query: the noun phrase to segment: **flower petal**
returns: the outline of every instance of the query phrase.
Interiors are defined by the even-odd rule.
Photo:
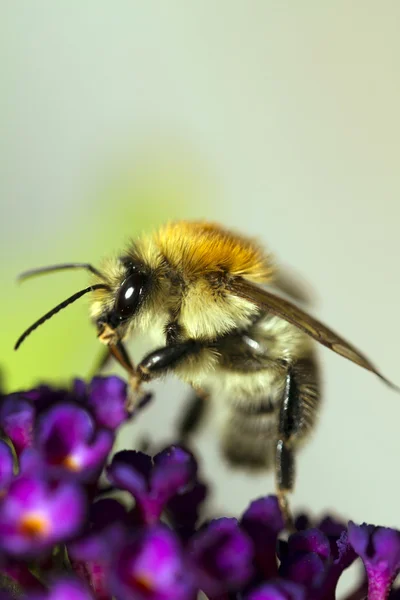
[[[353,522],[349,522],[348,527],[348,538],[351,545],[355,551],[361,558],[364,564],[368,578],[368,596],[369,600],[376,600],[386,597],[395,578],[400,571],[400,532],[393,529],[364,524],[357,526]]]
[[[210,596],[214,596],[231,591],[236,591],[248,581],[252,573],[253,546],[250,539],[240,528],[235,518],[222,518],[210,522],[208,526],[194,535],[189,544],[189,550],[197,577],[197,586]]]
[[[193,480],[196,474],[197,466],[192,455],[189,452],[178,446],[171,446],[154,457],[154,467],[150,481],[150,487],[153,494],[157,496],[164,503],[177,493],[184,490]]]
[[[103,467],[114,441],[113,433],[105,429],[97,431],[94,421],[87,410],[72,403],[63,403],[55,406],[41,414],[36,437],[36,446],[46,466],[50,468],[53,475],[59,476],[66,475],[72,475],[82,480],[89,481],[96,477]]]
[[[147,528],[136,536],[131,542],[124,546],[117,558],[111,577],[111,589],[118,600],[187,600],[194,597],[190,574],[185,567],[178,541],[171,531],[161,525],[153,528]]]
[[[199,517],[199,513],[200,507],[207,495],[207,486],[200,482],[196,482],[190,489],[180,494],[175,494],[168,502],[166,506],[169,519],[173,524],[175,530],[180,535],[182,539],[189,539],[194,532],[197,521]]]
[[[304,587],[298,584],[289,581],[281,580],[277,580],[266,584],[251,592],[245,596],[244,600],[307,600],[306,591]]]
[[[83,524],[85,515],[85,497],[80,487],[76,484],[65,482],[49,483],[39,479],[22,475],[12,481],[7,493],[0,505],[0,546],[7,553],[13,556],[34,556],[50,548],[55,544],[65,541],[77,533]]]
[[[255,550],[255,556],[254,560],[257,568],[263,575],[266,579],[277,575],[277,567],[276,548],[278,533],[284,529],[284,522],[276,496],[269,496],[257,499],[251,503],[243,515],[241,522],[242,529],[249,535],[253,542]]]
[[[93,410],[97,424],[101,427],[109,428],[114,431],[123,423],[128,420],[130,415],[126,408],[127,400],[127,386],[125,382],[115,375],[110,377],[94,377],[91,382],[89,387],[88,404]]]
[[[148,482],[152,468],[152,462],[151,457],[141,452],[130,450],[125,450],[115,454],[110,465],[107,469],[108,478],[111,483],[120,489],[129,491],[135,498],[140,497],[148,491]]]
[[[12,394],[2,399],[0,410],[0,426],[13,444],[18,455],[26,448],[32,445],[33,435],[33,430],[35,418],[35,409],[31,402],[25,399],[18,394]]]

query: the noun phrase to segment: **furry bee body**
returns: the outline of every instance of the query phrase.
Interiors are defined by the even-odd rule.
[[[168,225],[131,243],[120,257],[106,261],[100,271],[88,263],[70,263],[26,271],[21,278],[68,268],[84,268],[92,273],[94,280],[90,286],[74,294],[41,317],[22,334],[15,345],[16,350],[29,334],[56,313],[87,293],[93,293],[91,315],[99,338],[107,347],[107,355],[116,358],[129,374],[133,400],[139,398],[141,383],[172,372],[193,387],[202,399],[208,394],[213,405],[221,424],[221,444],[224,455],[232,463],[246,466],[268,468],[274,464],[279,501],[289,521],[286,493],[293,488],[295,452],[314,425],[320,402],[319,380],[313,340],[373,373],[391,387],[398,389],[382,375],[365,355],[335,332],[288,300],[275,294],[270,287],[282,288],[276,278],[279,274],[270,255],[253,240],[227,230],[215,224],[183,221]],[[153,334],[156,348],[134,368],[123,342],[138,330]],[[194,427],[195,417],[201,415],[194,403],[180,431],[186,436]]]
[[[195,340],[201,344],[201,350],[183,362],[174,366],[174,373],[196,389],[201,389],[208,394],[221,428],[221,448],[229,462],[243,466],[268,468],[272,466],[275,453],[274,446],[278,437],[280,410],[284,396],[288,367],[295,367],[299,360],[308,365],[305,378],[309,389],[302,399],[302,410],[298,420],[298,432],[292,442],[293,449],[302,441],[314,422],[318,403],[318,382],[311,340],[302,331],[275,316],[267,315],[251,302],[230,293],[229,283],[239,276],[258,284],[272,284],[277,271],[269,254],[262,251],[256,242],[227,231],[216,225],[184,222],[168,225],[151,236],[146,236],[129,246],[125,256],[134,263],[142,262],[153,276],[147,306],[140,310],[124,333],[124,339],[134,330],[140,329],[153,337],[156,346],[168,345],[169,332],[173,329],[173,343]],[[107,263],[104,272],[110,274],[107,283],[116,290],[124,276],[123,263]],[[100,290],[92,307],[92,316],[97,321],[104,313],[104,304],[107,294]]]

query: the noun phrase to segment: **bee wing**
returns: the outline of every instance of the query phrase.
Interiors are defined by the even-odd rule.
[[[315,305],[318,300],[316,293],[308,282],[291,268],[285,265],[279,265],[279,267],[272,283],[272,288],[275,288],[278,293],[283,293],[283,295],[288,297],[296,302],[309,307]]]
[[[239,277],[231,286],[232,293],[255,304],[261,309],[267,313],[273,314],[286,321],[303,331],[312,338],[333,351],[365,369],[375,374],[390,387],[400,392],[400,388],[383,376],[367,357],[351,344],[325,325],[289,301],[280,297]]]

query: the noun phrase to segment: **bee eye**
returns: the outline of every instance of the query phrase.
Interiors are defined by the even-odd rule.
[[[122,284],[117,296],[114,309],[117,317],[121,319],[125,319],[133,315],[137,308],[141,299],[146,280],[145,275],[139,272],[134,272],[126,278]]]

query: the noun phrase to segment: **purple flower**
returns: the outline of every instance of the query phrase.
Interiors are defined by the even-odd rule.
[[[0,547],[9,554],[15,556],[35,556],[40,552],[50,549],[53,545],[65,541],[78,533],[83,524],[85,516],[85,496],[77,484],[66,482],[49,483],[39,479],[22,475],[12,482],[5,497],[0,504]]]
[[[168,502],[166,506],[167,515],[175,530],[183,540],[187,540],[195,532],[195,528],[199,515],[200,507],[207,495],[207,486],[200,482],[195,482],[193,487],[182,493],[174,495]]]
[[[307,596],[306,591],[304,587],[289,581],[281,580],[276,580],[276,581],[263,585],[245,596],[245,600],[306,600]]]
[[[189,548],[198,587],[211,597],[215,597],[223,593],[237,590],[247,583],[252,573],[253,546],[250,539],[240,528],[236,519],[230,518],[222,518],[210,522],[210,524],[195,535],[190,542]]]
[[[331,531],[333,535],[329,538],[319,529],[307,529],[291,535],[286,545],[281,544],[280,549],[281,565],[279,571],[281,576],[306,587],[310,595],[320,598],[334,598],[336,586],[341,573],[355,560],[356,556],[347,539],[347,531],[338,532],[343,528],[334,526],[334,521],[325,524],[327,529]]]
[[[90,414],[83,408],[71,403],[64,403],[55,406],[42,414],[37,427],[36,444],[39,460],[43,461],[45,465],[51,469],[52,473],[59,476],[71,472],[82,480],[90,480],[97,476],[102,469],[113,444],[114,438],[113,434],[107,430],[96,430],[96,426]]]
[[[284,522],[276,496],[269,496],[257,499],[251,503],[243,515],[241,522],[242,529],[249,535],[253,542],[255,551],[254,562],[255,566],[264,578],[276,577],[278,572],[277,567],[276,548],[278,535],[284,528]]]
[[[386,598],[393,582],[400,570],[400,532],[393,529],[364,524],[357,526],[353,522],[349,522],[348,527],[348,536],[349,542],[355,551],[361,558],[365,567],[368,579],[368,600],[376,600]]]
[[[127,538],[127,513],[123,505],[116,500],[108,498],[97,501],[91,506],[89,529],[85,531],[83,535],[68,545],[68,553],[74,570],[84,578],[95,592],[98,599],[110,598],[109,584],[112,562]]]
[[[79,580],[67,577],[59,580],[53,583],[50,587],[50,589],[44,592],[28,594],[27,600],[94,600],[94,597],[86,586]]]
[[[303,585],[310,589],[321,586],[326,576],[326,564],[330,556],[330,544],[328,539],[322,532],[317,529],[307,529],[290,536],[285,551],[282,551],[283,546],[281,546],[281,564],[279,570],[280,576],[292,581]]]
[[[22,397],[32,402],[33,405],[37,414],[52,407],[53,405],[61,402],[75,400],[74,390],[70,391],[64,388],[56,388],[45,385],[41,385],[38,387],[21,393]]]
[[[0,439],[0,495],[6,490],[10,483],[13,477],[13,455],[12,451],[10,447],[7,443]]]
[[[196,597],[189,572],[183,560],[181,549],[177,539],[172,532],[163,526],[156,526],[152,528],[146,528],[136,535],[133,540],[126,544],[116,558],[112,573],[110,586],[113,594],[118,600],[192,600]]]
[[[88,405],[92,410],[98,425],[107,429],[116,430],[123,422],[127,421],[130,416],[126,408],[127,394],[127,384],[115,375],[110,377],[94,377],[89,386],[88,401]]]
[[[2,399],[0,409],[0,427],[11,440],[18,455],[26,448],[32,445],[33,435],[33,430],[35,418],[35,410],[32,404],[29,400],[25,399],[19,394],[12,394]]]
[[[117,487],[129,491],[136,499],[135,513],[141,522],[149,524],[154,523],[159,519],[165,505],[175,494],[184,492],[189,485],[193,483],[196,472],[196,464],[191,454],[179,447],[173,446],[155,456],[154,464],[150,457],[141,452],[131,451],[121,451],[115,455],[111,464],[108,468],[108,477],[111,483]]]
[[[90,508],[89,525],[83,533],[81,537],[75,540],[68,546],[69,554],[74,560],[88,562],[109,562],[121,545],[125,538],[126,534],[128,520],[126,510],[122,504],[115,499],[107,498],[95,502]]]
[[[322,585],[326,575],[326,565],[331,553],[329,540],[319,529],[307,529],[290,536],[284,553],[281,545],[281,564],[279,570],[280,576],[292,581],[303,585],[310,589],[317,588]]]

